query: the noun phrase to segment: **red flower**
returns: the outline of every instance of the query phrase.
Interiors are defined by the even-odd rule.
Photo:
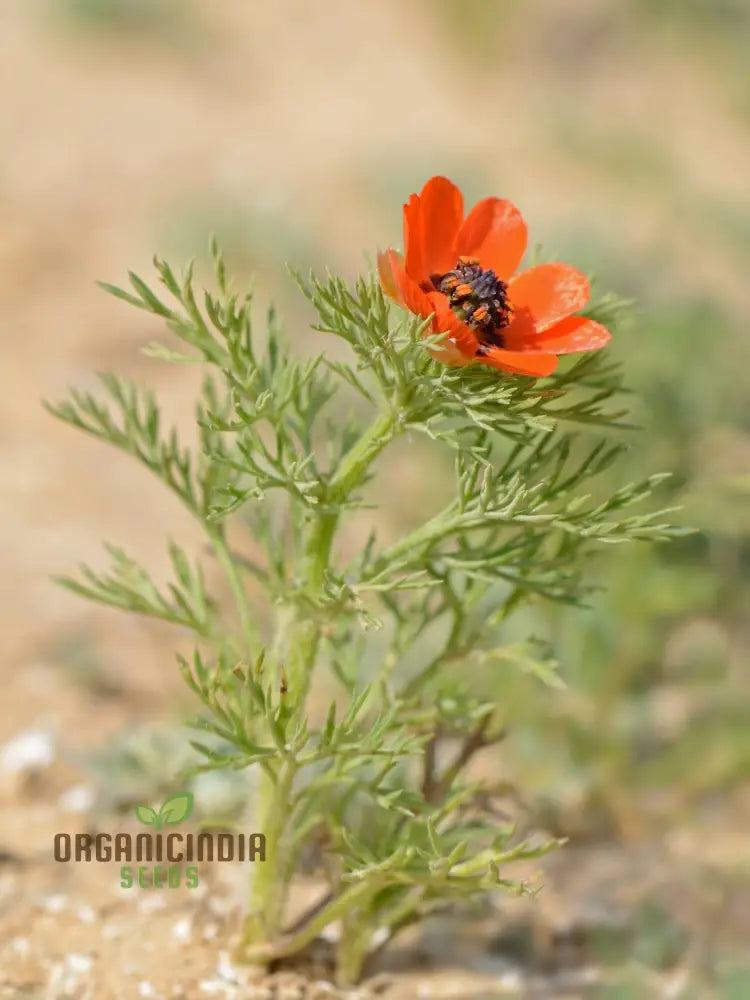
[[[437,358],[450,366],[480,362],[508,372],[537,376],[549,375],[555,368],[560,354],[600,349],[611,339],[607,328],[592,320],[575,314],[585,306],[590,296],[588,279],[578,270],[563,263],[545,263],[515,274],[527,246],[527,227],[520,213],[509,201],[492,197],[481,200],[464,219],[463,198],[458,188],[445,177],[433,177],[425,184],[420,195],[412,194],[404,208],[404,255],[390,249],[378,255],[379,276],[384,291],[403,307],[425,318],[432,316],[432,331],[449,335],[434,351]]]

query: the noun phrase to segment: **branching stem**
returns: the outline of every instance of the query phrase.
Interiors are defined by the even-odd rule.
[[[311,519],[302,559],[301,574],[307,601],[287,605],[279,617],[278,632],[274,644],[276,649],[287,647],[283,662],[274,665],[280,670],[283,665],[289,688],[284,696],[290,698],[296,718],[304,713],[320,640],[320,623],[307,608],[324,608],[326,579],[330,567],[332,546],[340,516],[327,510]],[[250,896],[250,911],[245,924],[241,947],[246,949],[253,944],[274,941],[280,929],[292,872],[273,862],[278,846],[283,843],[289,816],[296,765],[291,760],[283,762],[275,779],[264,772],[259,775],[259,814],[270,852],[266,862],[253,873]],[[329,482],[327,492],[327,506],[338,507],[349,498],[363,480],[371,464],[392,438],[397,426],[395,412],[388,410],[383,412],[350,450]],[[235,574],[233,588],[238,599],[241,583]],[[226,547],[219,546],[217,554],[226,553]]]

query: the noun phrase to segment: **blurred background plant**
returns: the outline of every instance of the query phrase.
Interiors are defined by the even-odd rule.
[[[644,432],[634,435],[624,482],[657,467],[676,471],[659,500],[683,504],[682,518],[701,532],[669,546],[617,548],[596,567],[601,589],[589,613],[538,608],[516,627],[548,641],[569,691],[547,693],[532,677],[514,680],[515,725],[491,765],[510,782],[521,770],[537,795],[529,805],[549,827],[582,843],[653,836],[674,847],[683,864],[746,887],[750,710],[747,609],[750,605],[750,442],[748,349],[750,234],[750,76],[750,8],[744,0],[458,3],[454,0],[305,3],[184,5],[6,0],[0,11],[4,161],[0,181],[3,336],[13,345],[0,371],[0,457],[5,477],[0,528],[5,564],[0,621],[7,644],[1,738],[45,720],[97,751],[108,735],[146,715],[160,716],[178,684],[168,654],[172,637],[136,624],[127,627],[54,591],[45,578],[85,553],[96,562],[100,536],[135,539],[135,554],[152,562],[166,530],[190,545],[190,524],[144,479],[133,483],[129,463],[112,459],[102,471],[97,445],[73,438],[39,410],[39,396],[56,397],[93,368],[148,372],[132,350],[157,335],[149,319],[113,312],[92,282],[146,269],[153,249],[177,258],[202,254],[207,230],[215,229],[234,273],[257,273],[259,290],[281,301],[285,327],[314,352],[305,303],[289,295],[281,261],[355,274],[363,268],[360,250],[392,245],[400,229],[400,201],[436,171],[460,183],[469,202],[491,191],[516,201],[545,252],[597,273],[601,286],[638,299],[639,313],[611,350],[623,363]],[[125,689],[121,700],[88,692],[65,654],[58,687],[28,695],[21,667],[45,657],[54,667],[58,636],[85,634],[100,675]],[[402,450],[390,472],[403,486],[377,497],[395,526],[439,490],[440,466],[429,453],[431,479],[416,476],[411,448]],[[193,393],[192,373],[164,367],[157,386],[179,422]],[[743,974],[741,957],[713,978],[729,998]],[[93,485],[84,498],[67,491],[74,477]],[[174,46],[176,35],[198,42]]]

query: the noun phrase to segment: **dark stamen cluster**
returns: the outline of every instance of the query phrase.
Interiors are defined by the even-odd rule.
[[[451,307],[461,320],[475,331],[481,345],[503,346],[504,340],[500,331],[511,322],[511,309],[507,296],[507,285],[491,270],[483,270],[477,258],[459,257],[454,269],[442,275],[436,274],[431,276],[432,286],[448,297]],[[481,347],[478,353],[484,353]]]

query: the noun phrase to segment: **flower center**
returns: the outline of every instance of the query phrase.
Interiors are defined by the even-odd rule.
[[[487,345],[504,346],[504,339],[501,330],[509,325],[512,312],[507,296],[507,285],[491,270],[483,270],[478,259],[464,256],[458,258],[455,268],[443,275],[435,274],[430,277],[433,287],[448,297],[452,310],[463,322],[474,330],[480,343],[479,354],[484,353]]]

